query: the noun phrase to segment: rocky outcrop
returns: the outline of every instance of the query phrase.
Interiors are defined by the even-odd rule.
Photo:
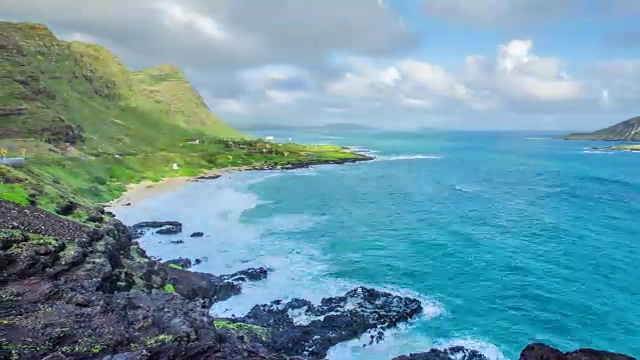
[[[155,233],[162,234],[174,234],[182,232],[182,223],[175,221],[146,221],[148,222],[143,222],[132,225],[129,229],[133,239],[137,239],[145,235],[146,231],[150,229],[159,229]]]
[[[605,351],[590,349],[580,349],[573,351],[564,353],[559,350],[544,344],[537,343],[527,345],[522,351],[518,360],[636,360],[635,358],[625,355]],[[487,360],[487,358],[478,351],[465,348],[461,346],[457,346],[446,349],[431,349],[427,352],[423,353],[417,353],[395,357],[391,360]]]
[[[358,153],[359,157],[354,157],[338,159],[321,159],[298,161],[294,163],[284,164],[265,164],[253,167],[252,166],[252,170],[292,170],[308,168],[312,166],[319,165],[341,164],[354,163],[358,162],[374,160],[374,157]]]
[[[257,306],[244,318],[213,319],[208,311],[212,304],[240,293],[245,282],[266,279],[270,270],[261,267],[242,270],[228,275],[215,275],[184,270],[191,262],[188,258],[164,262],[149,257],[133,239],[128,227],[113,219],[86,225],[62,218],[33,206],[22,206],[0,200],[0,284],[0,359],[170,359],[289,359],[293,356],[314,359],[323,357],[330,346],[372,331],[372,341],[381,339],[383,330],[412,317],[422,309],[419,301],[365,288],[355,289],[344,296],[324,299],[318,306],[303,299]],[[145,222],[132,228],[154,228],[179,225],[171,222]],[[315,319],[306,323],[296,322],[295,312]],[[358,304],[354,310],[346,304]]]
[[[315,359],[324,358],[329,348],[341,342],[358,338],[366,333],[370,333],[369,345],[382,340],[385,330],[410,319],[422,311],[421,302],[415,299],[399,296],[369,288],[360,287],[350,291],[343,296],[323,299],[318,306],[306,300],[296,299],[287,302],[277,301],[264,305],[257,305],[244,317],[237,319],[226,319],[227,323],[221,323],[227,327],[238,326],[253,341],[258,341],[275,352],[291,356],[303,356]]]

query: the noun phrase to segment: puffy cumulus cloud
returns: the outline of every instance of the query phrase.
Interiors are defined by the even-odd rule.
[[[0,0],[1,16],[5,18],[43,22],[65,33],[83,33],[144,57],[149,64],[159,61],[195,67],[239,68],[267,63],[277,63],[285,61],[296,64],[308,64],[321,62],[333,52],[338,51],[368,55],[387,54],[417,45],[417,36],[405,27],[396,11],[377,0],[273,0],[265,1],[243,0],[120,0],[98,1],[66,0]]]
[[[564,72],[559,59],[535,56],[532,52],[533,44],[530,40],[515,40],[499,47],[493,56],[470,56],[463,60],[463,69],[457,73],[449,71],[443,66],[415,59],[384,60],[361,57],[351,57],[346,59],[343,73],[317,72],[294,66],[264,66],[245,70],[237,74],[236,82],[243,91],[236,96],[225,98],[212,96],[211,101],[219,103],[218,111],[228,111],[231,116],[257,116],[283,122],[290,118],[293,124],[301,119],[372,119],[385,126],[385,119],[393,118],[394,123],[403,121],[431,125],[436,119],[451,118],[473,114],[488,114],[528,112],[542,114],[553,114],[598,98],[602,89],[592,85],[588,86],[572,79]]]
[[[513,40],[509,44],[499,46],[497,59],[488,59],[482,56],[471,56],[466,59],[465,78],[468,83],[477,88],[494,93],[503,99],[518,101],[565,101],[579,98],[583,91],[580,83],[571,79],[568,75],[561,71],[560,62],[553,58],[544,58],[536,56],[531,53],[533,43],[529,40]]]

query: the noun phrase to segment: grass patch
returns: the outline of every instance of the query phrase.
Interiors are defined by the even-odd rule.
[[[171,284],[165,284],[164,288],[163,288],[165,292],[171,293],[175,293],[175,287]]]

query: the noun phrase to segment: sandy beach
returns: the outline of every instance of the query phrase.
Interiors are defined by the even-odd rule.
[[[220,175],[227,172],[249,170],[252,168],[248,166],[244,166],[242,167],[232,167],[209,170],[197,176],[190,177],[186,176],[166,178],[158,182],[154,182],[149,180],[145,180],[139,183],[127,185],[127,190],[117,199],[116,199],[104,205],[108,208],[123,206],[130,203],[142,201],[158,195],[168,191],[173,190],[185,185],[188,181],[201,176],[205,176]]]

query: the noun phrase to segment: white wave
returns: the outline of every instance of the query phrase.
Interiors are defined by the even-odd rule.
[[[530,140],[552,140],[553,138],[537,137],[528,137],[523,139]]]
[[[379,153],[377,152],[379,151],[370,149],[360,146],[352,146],[346,145],[345,147],[353,151],[363,153]]]
[[[320,138],[331,139],[344,139],[344,137],[332,136],[319,136]]]
[[[376,160],[381,161],[387,161],[406,160],[427,159],[441,159],[442,157],[443,156],[431,155],[398,155],[394,156],[380,156],[376,158]]]
[[[256,304],[264,304],[276,300],[306,299],[317,304],[322,298],[341,295],[358,286],[369,286],[404,296],[418,298],[423,304],[423,313],[415,320],[387,332],[387,340],[364,349],[361,344],[368,343],[368,335],[351,342],[340,344],[330,350],[330,359],[390,359],[389,353],[399,354],[406,353],[407,347],[401,344],[413,343],[422,344],[419,332],[408,332],[415,326],[443,313],[443,306],[427,296],[408,290],[360,283],[334,278],[329,275],[335,270],[331,268],[325,254],[313,242],[296,241],[289,233],[305,229],[327,219],[303,214],[277,214],[260,220],[248,222],[243,218],[249,210],[271,204],[249,191],[251,185],[273,177],[276,173],[264,172],[235,173],[214,182],[192,183],[163,197],[121,208],[126,212],[118,215],[128,224],[149,220],[175,220],[183,222],[183,233],[176,235],[159,235],[151,233],[138,240],[149,255],[167,259],[182,257],[205,259],[201,264],[194,266],[194,271],[218,274],[230,273],[250,267],[264,266],[273,270],[265,281],[244,284],[242,294],[215,304],[210,310],[213,315],[222,317],[243,316]],[[304,323],[314,320],[305,314],[293,314],[297,323]],[[203,231],[206,235],[201,238],[189,238],[188,233]],[[184,244],[170,244],[169,240],[183,239]]]
[[[612,154],[615,152],[610,151],[592,150],[584,150],[583,153],[590,154]]]
[[[473,190],[465,188],[461,186],[454,184],[453,183],[452,188],[455,190],[463,192],[472,192]]]
[[[416,322],[401,325],[396,329],[386,331],[384,340],[378,344],[362,346],[369,343],[369,334],[365,334],[359,339],[339,344],[331,348],[326,357],[331,360],[353,360],[357,359],[376,360],[387,360],[394,357],[407,354],[426,352],[432,348],[443,349],[455,346],[463,346],[468,349],[479,351],[490,360],[508,360],[499,348],[493,344],[484,341],[472,339],[464,339],[432,340],[427,336],[415,331],[410,331],[415,327],[421,325],[428,328],[428,324],[421,324]]]

